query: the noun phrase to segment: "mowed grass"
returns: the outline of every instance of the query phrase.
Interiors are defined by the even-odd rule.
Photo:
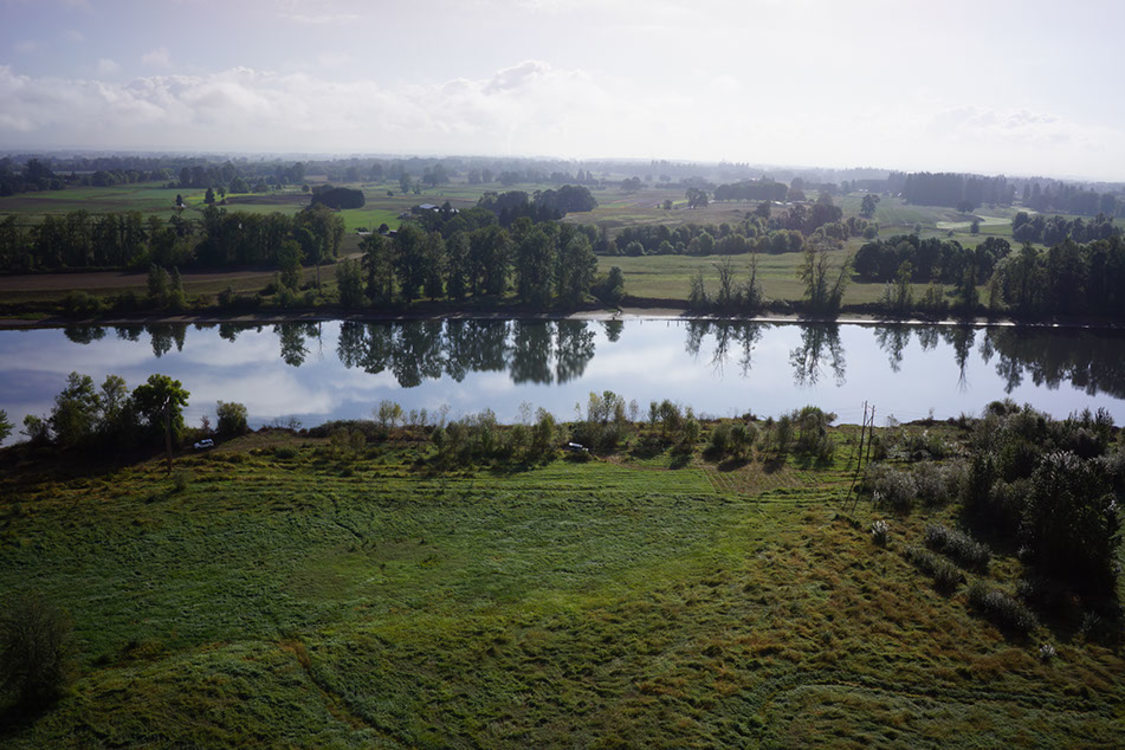
[[[969,614],[964,589],[943,597],[900,554],[931,519],[952,523],[953,508],[892,518],[888,548],[874,546],[866,527],[879,514],[863,503],[846,513],[842,505],[856,430],[839,430],[835,463],[819,468],[796,463],[732,466],[670,460],[563,462],[511,473],[480,468],[438,472],[417,461],[427,450],[414,443],[387,443],[339,454],[324,442],[276,432],[246,436],[203,455],[177,458],[181,490],[157,461],[92,474],[75,467],[5,466],[0,523],[0,589],[37,590],[72,613],[79,647],[77,679],[57,708],[0,736],[9,747],[168,746],[418,747],[479,746],[881,746],[1110,745],[1120,738],[1125,701],[1121,654],[1077,639],[1056,641],[1060,657],[1047,664],[1036,658],[1038,639],[1055,639],[1042,628],[1027,642],[1006,641],[993,627]],[[1019,563],[999,555],[992,566],[995,584],[1012,589]]]
[[[719,290],[719,266],[729,261],[734,269],[736,285],[741,287],[748,281],[750,274],[751,254],[728,256],[721,255],[701,256],[674,255],[630,257],[599,257],[599,270],[604,272],[614,265],[622,269],[627,294],[634,297],[681,303],[688,300],[692,278],[701,270],[708,295],[714,298]],[[763,254],[758,254],[757,280],[767,300],[793,303],[803,299],[806,287],[798,275],[804,259],[804,253]],[[880,301],[885,293],[885,284],[849,281],[843,300],[844,305],[864,304]],[[861,245],[863,241],[852,238],[842,250],[831,253],[830,280],[834,282],[839,268]],[[913,285],[917,296],[925,290],[925,285]]]

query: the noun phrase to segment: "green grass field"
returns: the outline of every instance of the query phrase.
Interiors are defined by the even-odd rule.
[[[565,221],[596,224],[612,231],[624,226],[642,224],[714,224],[739,222],[758,204],[754,201],[714,203],[703,209],[687,209],[682,189],[660,186],[648,187],[631,194],[613,186],[592,190],[599,204],[593,211],[568,215]],[[148,215],[167,216],[178,192],[184,195],[190,216],[203,208],[203,191],[179,191],[150,184],[105,188],[81,188],[0,198],[0,214],[19,213],[35,223],[44,215],[83,209],[93,212],[139,210]],[[956,240],[971,247],[990,236],[1011,238],[1010,219],[1019,208],[983,207],[973,214],[982,219],[979,235],[970,233],[970,216],[948,208],[906,205],[900,198],[881,198],[875,216],[883,238],[920,229],[921,236]],[[497,185],[449,184],[415,194],[402,194],[397,183],[363,183],[367,203],[363,208],[340,211],[348,232],[340,252],[347,257],[359,252],[358,228],[374,229],[383,223],[397,229],[401,214],[419,203],[449,203],[457,208],[472,207],[485,192],[506,189]],[[600,257],[598,266],[603,273],[615,264],[624,270],[627,295],[681,306],[688,298],[691,277],[701,268],[710,294],[718,289],[716,265],[726,257],[652,256],[648,257]],[[805,291],[797,276],[801,254],[761,255],[760,280],[766,299],[788,303],[800,302]],[[254,275],[217,273],[186,276],[184,285],[188,294],[213,297],[231,285],[239,293],[255,293],[271,279],[272,271]],[[308,197],[295,188],[280,193],[230,196],[229,210],[294,214],[307,204]],[[28,286],[5,290],[6,301],[13,304],[58,304],[66,293],[31,280]],[[882,300],[884,284],[849,283],[843,304],[860,306]],[[92,294],[109,295],[123,291],[120,280],[98,282],[93,276],[86,290]],[[854,194],[836,198],[846,216],[858,214],[862,196]],[[730,257],[743,278],[749,263],[749,255]],[[528,192],[556,187],[548,184],[520,184],[511,187]],[[855,237],[847,242],[845,252],[851,256],[865,241]],[[145,277],[138,275],[134,291],[144,294]],[[332,288],[332,268],[322,271],[322,279]],[[915,299],[924,294],[925,285],[914,285]],[[673,200],[673,210],[663,209],[664,200]]]
[[[516,473],[479,468],[436,473],[417,461],[427,449],[409,441],[368,445],[357,454],[337,452],[325,441],[276,432],[251,435],[176,461],[179,489],[158,461],[86,473],[79,465],[8,464],[0,479],[0,591],[37,590],[72,614],[78,648],[76,679],[59,705],[41,716],[3,728],[0,743],[12,748],[118,746],[450,747],[635,746],[903,747],[1110,746],[1119,742],[1125,715],[1122,653],[1042,626],[1027,640],[1006,640],[994,627],[970,614],[964,585],[944,596],[901,555],[931,519],[953,524],[954,506],[891,517],[888,547],[875,546],[866,528],[880,514],[864,502],[846,513],[842,502],[857,431],[840,428],[835,463],[819,469],[797,463],[720,466],[695,458],[683,468],[669,456],[582,463],[563,461]],[[1012,591],[1020,563],[1001,552],[984,578]],[[930,431],[953,444],[962,438],[955,428],[939,424]],[[1047,663],[1037,657],[1040,642],[1055,643],[1059,657]]]

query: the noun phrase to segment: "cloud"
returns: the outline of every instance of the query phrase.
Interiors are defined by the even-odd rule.
[[[282,18],[298,24],[311,25],[348,24],[360,20],[360,16],[356,14],[341,13],[331,14],[283,14]]]
[[[686,89],[530,59],[479,77],[462,77],[431,83],[384,84],[374,80],[336,80],[326,73],[281,72],[242,67],[201,75],[159,74],[122,81],[30,77],[0,65],[0,141],[15,147],[161,148],[271,152],[342,152],[540,155],[575,158],[612,156],[848,166],[870,164],[892,168],[1079,175],[1121,180],[1120,165],[1125,163],[1125,134],[1118,125],[1095,126],[1046,111],[946,105],[936,101],[870,103],[859,109],[825,95],[808,103],[798,99],[779,106],[762,97],[747,97],[743,79],[729,75],[711,76]],[[98,63],[106,74],[116,63],[108,59]],[[171,58],[162,47],[158,60]]]
[[[36,52],[39,48],[38,42],[31,40],[22,40],[14,44],[14,50],[20,54],[30,54]]]
[[[142,56],[141,60],[146,66],[162,68],[166,68],[171,66],[170,54],[167,48],[163,46],[152,50]]]
[[[74,29],[69,29],[63,32],[63,37],[65,41],[72,43],[80,43],[85,41],[85,36],[81,31]]]
[[[97,71],[99,75],[111,75],[117,73],[120,69],[120,65],[112,59],[106,58],[99,58],[97,65]]]

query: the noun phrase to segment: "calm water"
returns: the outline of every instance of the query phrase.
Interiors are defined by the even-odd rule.
[[[121,375],[132,389],[156,371],[179,379],[192,394],[186,420],[195,425],[221,400],[245,403],[255,426],[294,419],[308,427],[333,418],[366,418],[383,398],[413,409],[456,416],[491,408],[504,422],[518,419],[530,408],[543,407],[568,420],[593,391],[611,390],[637,402],[642,418],[650,400],[672,399],[707,415],[726,416],[750,411],[766,417],[812,403],[837,413],[843,422],[859,422],[864,400],[876,404],[880,423],[889,415],[904,421],[933,414],[939,418],[977,412],[990,400],[1009,397],[1061,417],[1085,407],[1108,409],[1119,424],[1125,422],[1125,335],[1060,329],[717,323],[652,320],[616,322],[554,321],[420,321],[404,323],[296,323],[255,327],[175,325],[0,331],[0,405],[19,428],[26,413],[46,415],[71,370],[91,375],[99,386],[107,374]]]

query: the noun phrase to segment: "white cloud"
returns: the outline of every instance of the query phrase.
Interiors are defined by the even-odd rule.
[[[117,73],[120,69],[120,65],[114,60],[107,58],[99,58],[97,65],[97,71],[99,75],[111,75]]]
[[[142,55],[141,62],[147,66],[162,68],[170,67],[171,61],[169,50],[162,46]]]
[[[279,72],[240,67],[202,75],[152,75],[121,82],[30,77],[0,65],[0,139],[22,147],[182,148],[260,151],[315,151],[545,155],[575,158],[604,156],[742,161],[839,166],[866,164],[890,167],[1054,174],[1121,179],[1120,165],[1125,163],[1125,134],[1119,126],[1095,126],[1050,112],[1023,108],[956,106],[918,94],[900,100],[850,105],[847,92],[779,101],[764,94],[749,97],[747,79],[731,74],[713,75],[686,88],[556,65],[532,58],[482,77],[462,77],[434,83],[383,84],[375,80],[335,80],[326,74]],[[112,72],[115,61],[101,60],[102,74]],[[153,62],[171,60],[162,47]]]
[[[30,54],[36,52],[39,48],[38,42],[31,40],[22,40],[14,44],[14,50],[20,54]]]
[[[333,14],[283,14],[283,18],[292,22],[305,25],[349,24],[360,20],[360,16],[356,14],[337,13]]]
[[[81,31],[74,29],[69,29],[63,32],[63,37],[65,41],[72,43],[80,43],[85,41],[85,36]]]

